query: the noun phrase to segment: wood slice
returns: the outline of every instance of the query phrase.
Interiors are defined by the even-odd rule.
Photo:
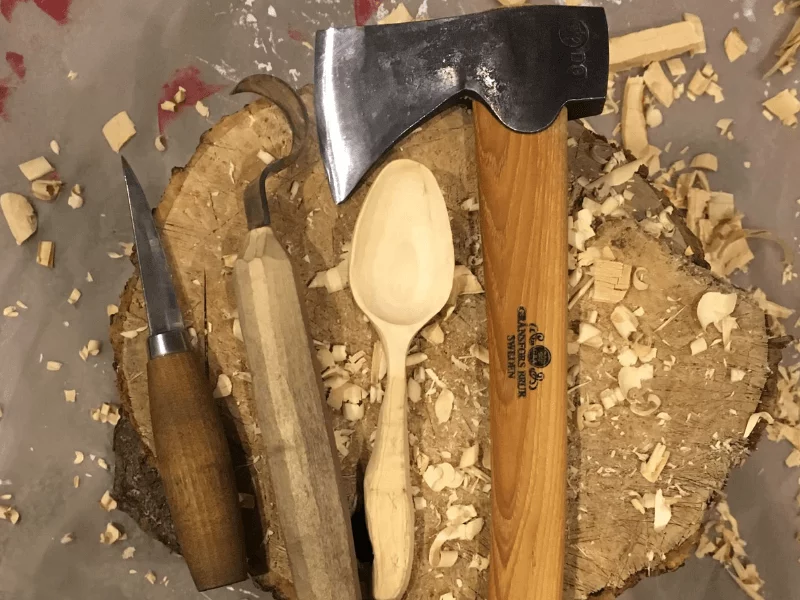
[[[571,363],[580,363],[582,386],[570,393],[569,500],[565,598],[583,598],[599,593],[615,594],[649,571],[658,572],[679,567],[696,539],[707,505],[723,486],[730,468],[748,452],[742,436],[746,421],[759,404],[768,376],[768,345],[763,312],[741,292],[734,315],[740,323],[729,354],[713,343],[707,352],[691,357],[687,344],[702,332],[696,317],[696,302],[706,290],[736,291],[703,268],[697,242],[676,217],[677,235],[662,241],[645,234],[632,217],[603,224],[591,245],[610,246],[616,259],[648,270],[652,284],[645,292],[630,288],[622,304],[632,309],[642,306],[641,329],[653,333],[666,318],[678,316],[654,336],[658,354],[651,386],[669,420],[635,416],[625,405],[612,408],[591,427],[577,427],[581,404],[598,401],[600,392],[616,384],[617,356],[583,346]],[[175,172],[156,213],[187,323],[195,328],[211,383],[223,372],[233,380],[233,394],[219,401],[234,448],[240,491],[255,495],[256,509],[245,510],[249,560],[257,581],[283,598],[294,596],[279,524],[273,517],[272,494],[251,399],[243,344],[234,337],[232,327],[236,309],[230,269],[224,266],[223,256],[237,253],[246,230],[241,194],[263,167],[256,154],[262,147],[277,157],[289,152],[290,132],[277,108],[260,100],[223,119],[204,135],[188,166]],[[409,424],[414,460],[412,482],[428,505],[416,513],[415,563],[407,599],[436,598],[449,591],[459,598],[486,598],[488,572],[469,567],[474,555],[489,556],[490,513],[486,483],[471,477],[464,488],[435,493],[422,481],[419,464],[449,462],[457,467],[463,449],[478,442],[483,457],[489,454],[487,366],[469,355],[472,344],[486,345],[485,305],[483,295],[458,296],[454,313],[441,321],[446,341],[436,346],[419,337],[414,346],[429,356],[425,364],[456,396],[451,420],[440,426],[432,410],[439,391],[429,377],[423,387],[423,400],[410,406]],[[153,448],[146,390],[146,331],[129,340],[119,334],[146,325],[140,282],[136,273],[127,284],[111,329],[124,414],[143,443],[138,448],[130,427],[117,428],[115,498],[145,529],[177,550],[152,457]],[[267,180],[274,229],[289,253],[299,280],[309,282],[315,273],[338,264],[369,186],[380,169],[378,164],[351,199],[338,208],[332,202],[313,131],[311,144],[295,166]],[[477,194],[472,121],[467,109],[458,106],[436,116],[397,145],[385,159],[410,158],[427,165],[437,177],[450,211],[457,264],[470,265],[481,280],[478,213],[461,210],[460,203]],[[346,289],[330,294],[321,288],[301,290],[314,340],[346,344],[348,355],[364,350],[369,367],[375,336]],[[351,430],[349,452],[342,462],[362,572],[367,581],[369,569],[360,487],[380,406],[367,403],[364,419],[353,424],[333,413],[334,430]],[[487,523],[475,540],[447,543],[460,554],[455,567],[433,570],[427,561],[431,542],[444,525],[449,504],[472,504]],[[573,122],[570,156],[571,179],[597,177],[612,147]],[[684,495],[672,509],[672,519],[664,532],[653,531],[653,510],[641,515],[630,503],[629,490],[641,494],[660,489],[668,496]],[[640,457],[662,439],[672,456],[659,481],[652,485],[639,474]],[[575,340],[579,322],[596,309],[603,331],[612,331],[608,317],[614,305],[595,303],[588,293],[571,309],[569,339]],[[632,185],[637,209],[657,208],[662,200],[638,174]],[[748,370],[744,381],[732,383],[724,362]],[[368,390],[370,374],[360,373],[351,380]],[[580,204],[581,186],[573,182],[571,198]],[[693,263],[682,254],[687,244],[696,249]],[[666,372],[662,361],[674,354],[676,365]],[[711,326],[705,336],[709,342],[719,336]],[[492,473],[479,461],[477,465],[488,479]],[[296,196],[291,197],[292,182],[300,184]],[[313,111],[310,91],[303,96]]]

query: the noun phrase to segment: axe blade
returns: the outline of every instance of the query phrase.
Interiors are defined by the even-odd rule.
[[[565,106],[570,120],[601,113],[607,89],[609,51],[607,22],[603,8],[548,6],[527,6],[501,9],[464,16],[404,24],[327,29],[317,32],[315,57],[316,111],[321,152],[335,203],[342,203],[381,155],[400,138],[443,107],[466,96],[483,102],[506,127],[519,132],[534,133],[547,128]]]

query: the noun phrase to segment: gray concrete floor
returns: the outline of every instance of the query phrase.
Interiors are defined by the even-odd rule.
[[[23,518],[15,528],[0,521],[0,600],[171,598],[266,598],[250,585],[200,594],[195,593],[183,561],[149,538],[121,513],[107,514],[95,504],[111,483],[111,475],[88,460],[78,467],[72,464],[74,449],[111,459],[111,427],[90,421],[88,409],[116,399],[109,343],[98,357],[83,363],[76,354],[89,338],[107,340],[106,304],[114,303],[132,269],[126,260],[111,260],[105,253],[132,239],[118,157],[110,151],[99,130],[119,110],[128,110],[139,132],[124,149],[155,205],[174,166],[185,165],[202,133],[221,116],[236,111],[246,100],[226,95],[231,84],[245,75],[266,70],[300,85],[311,81],[313,51],[301,42],[313,43],[313,31],[331,24],[353,25],[353,3],[348,0],[138,0],[134,2],[73,0],[67,25],[60,25],[36,6],[57,5],[57,1],[18,2],[9,20],[0,17],[0,51],[22,53],[27,71],[22,81],[0,62],[0,77],[13,87],[5,105],[6,120],[0,120],[0,192],[29,190],[15,165],[34,156],[47,155],[65,181],[84,185],[86,205],[78,211],[69,210],[63,198],[53,205],[36,202],[39,220],[38,238],[56,242],[56,268],[50,271],[34,264],[36,239],[16,248],[7,232],[0,233],[0,307],[22,299],[30,308],[17,319],[0,319],[0,480],[0,494],[12,493]],[[592,1],[607,7],[613,34],[677,20],[685,9],[698,13],[705,25],[710,54],[688,62],[694,68],[709,59],[720,74],[727,100],[718,106],[703,98],[691,107],[684,101],[665,113],[665,124],[650,137],[659,146],[673,140],[673,156],[683,146],[720,155],[721,171],[711,176],[713,187],[733,192],[749,227],[774,230],[796,246],[799,228],[794,216],[800,189],[798,132],[763,120],[758,103],[785,86],[797,86],[797,72],[766,84],[759,80],[771,53],[792,24],[792,16],[773,17],[771,2],[708,0],[699,6],[687,0]],[[766,581],[766,597],[781,600],[798,597],[800,544],[795,543],[797,476],[781,465],[789,447],[763,441],[747,463],[731,475],[729,497],[751,555]],[[718,600],[745,597],[715,562],[692,560],[676,573],[647,580],[622,596],[626,600]],[[162,155],[153,148],[159,94],[175,70],[196,65],[204,82],[227,86],[208,100],[209,120],[188,109],[166,128],[168,151]],[[800,309],[798,283],[781,287],[779,252],[770,244],[755,242],[756,259],[738,284],[760,286],[778,302]],[[495,7],[495,0],[428,0],[421,7],[432,18]],[[98,537],[109,518],[123,526],[137,554],[128,562],[120,558],[122,546],[100,547]],[[732,26],[738,26],[756,51],[731,66],[722,54],[722,39]],[[734,117],[735,142],[718,137],[714,124],[721,117]],[[142,577],[150,569],[169,578],[169,586],[150,586]],[[46,372],[40,358],[64,362],[61,372]],[[75,307],[65,302],[73,286],[81,289],[84,295]],[[64,403],[62,389],[78,389],[78,404]],[[75,532],[76,542],[64,547],[57,541],[66,532]],[[60,157],[47,150],[51,138],[60,142]],[[79,490],[70,485],[74,474],[82,476]],[[71,69],[79,74],[73,82],[65,77]],[[597,127],[609,129],[608,120],[598,119]],[[405,3],[415,13],[420,0]],[[85,282],[86,271],[92,272],[94,283]]]

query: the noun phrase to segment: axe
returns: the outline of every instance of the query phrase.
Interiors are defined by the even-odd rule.
[[[459,17],[403,24],[318,31],[315,56],[316,110],[321,151],[334,200],[341,204],[380,157],[400,138],[442,108],[465,97],[472,98],[479,185],[490,360],[490,428],[492,452],[490,599],[561,599],[564,560],[566,485],[567,141],[566,120],[601,113],[606,93],[609,55],[607,25],[603,8],[531,6],[502,9]],[[373,590],[377,600],[399,599],[408,583],[413,555],[413,531],[402,530],[401,513],[410,510],[411,494],[406,490],[407,504],[395,507],[396,514],[370,514],[370,497],[383,491],[365,488],[367,523],[376,553],[373,568]],[[385,468],[410,469],[395,460]],[[405,472],[385,480],[406,482]]]

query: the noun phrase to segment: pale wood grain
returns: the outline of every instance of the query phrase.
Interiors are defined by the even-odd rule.
[[[437,181],[428,168],[412,160],[398,160],[390,163],[383,169],[371,188],[358,217],[353,236],[350,270],[350,283],[355,300],[373,324],[381,339],[387,360],[388,382],[377,426],[375,445],[365,475],[364,492],[367,523],[375,557],[373,565],[373,593],[376,600],[393,600],[403,596],[411,575],[414,550],[414,511],[411,496],[407,419],[405,359],[410,342],[419,329],[443,307],[450,293],[454,268],[454,249],[446,205]]]
[[[357,600],[360,595],[350,521],[342,493],[340,467],[325,409],[317,368],[312,358],[310,341],[291,265],[284,250],[269,226],[247,232],[241,254],[234,267],[235,286],[240,320],[254,386],[254,394],[265,454],[274,488],[275,505],[284,535],[297,598],[301,600]]]
[[[159,469],[181,550],[197,588],[201,591],[235,583],[246,579],[247,571],[241,515],[230,454],[215,401],[212,397],[210,385],[201,369],[198,359],[190,351],[156,358],[148,362],[147,369],[151,416]]]
[[[492,449],[492,535],[489,592],[490,598],[500,600],[553,600],[561,598],[564,560],[566,492],[566,331],[567,231],[566,111],[562,111],[552,126],[539,134],[518,134],[502,126],[483,105],[473,103],[474,112],[488,319],[488,347],[490,355],[490,409]],[[551,363],[543,369],[544,379],[524,397],[518,397],[517,381],[506,376],[506,337],[517,335],[518,307],[526,308],[526,322],[535,323],[552,355]]]

